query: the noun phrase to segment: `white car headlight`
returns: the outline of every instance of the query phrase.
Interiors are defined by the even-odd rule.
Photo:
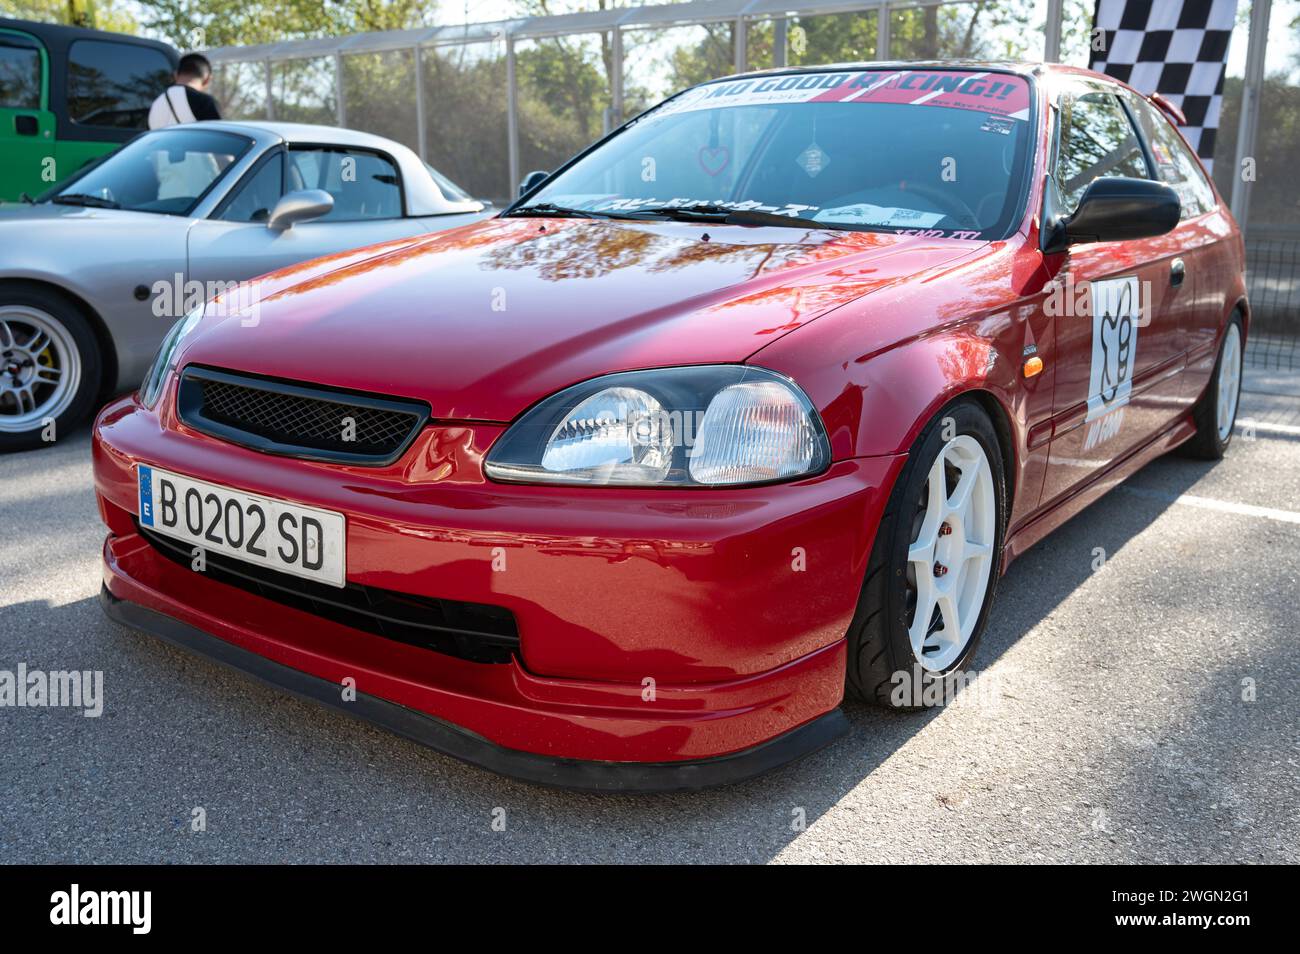
[[[152,408],[156,403],[168,374],[173,365],[180,343],[199,322],[204,314],[205,306],[199,306],[174,324],[164,338],[157,354],[138,392],[139,400],[147,407]]]
[[[516,421],[489,451],[484,472],[493,480],[530,483],[641,486],[730,486],[787,480],[818,473],[830,463],[829,447],[819,415],[792,381],[766,369],[736,365],[687,367],[611,374],[571,387],[542,401]]]

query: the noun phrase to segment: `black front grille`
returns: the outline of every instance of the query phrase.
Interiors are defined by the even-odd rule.
[[[204,576],[298,610],[389,639],[477,663],[507,663],[519,649],[519,638],[514,615],[504,607],[424,597],[352,583],[340,588],[298,577],[209,551],[205,553]],[[191,546],[136,525],[141,535],[159,554],[193,572]]]
[[[178,413],[185,423],[196,430],[269,453],[339,462],[378,465],[394,462],[428,420],[429,408],[420,403],[232,373],[190,365],[182,374],[178,400]]]

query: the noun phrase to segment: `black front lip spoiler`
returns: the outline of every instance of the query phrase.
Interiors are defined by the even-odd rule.
[[[100,592],[100,605],[111,619],[254,677],[277,688],[378,725],[439,752],[500,774],[545,786],[603,792],[650,793],[697,790],[747,780],[815,752],[848,732],[848,720],[838,708],[775,738],[748,749],[713,758],[689,761],[648,763],[592,761],[549,757],[500,746],[456,724],[359,691],[354,702],[342,702],[339,685],[271,660],[216,637],[196,627],[111,594],[105,585]]]

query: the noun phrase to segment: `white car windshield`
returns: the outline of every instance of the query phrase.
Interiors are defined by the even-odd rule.
[[[195,128],[181,128],[146,134],[133,140],[69,183],[43,198],[51,202],[186,216],[225,173],[252,145],[251,139],[233,133]]]
[[[550,181],[512,214],[575,214],[618,217],[697,219],[746,224],[812,221],[823,227],[1002,239],[1018,226],[1032,134],[1030,83],[1017,74],[970,70],[919,69],[823,71],[781,74],[707,84],[693,88],[655,108]]]

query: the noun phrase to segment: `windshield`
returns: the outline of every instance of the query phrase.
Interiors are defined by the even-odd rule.
[[[598,214],[654,216],[654,210],[711,212],[772,213],[833,227],[978,238],[1005,238],[1018,223],[1031,132],[1030,85],[1020,76],[964,70],[867,70],[786,74],[700,85],[661,105],[566,170],[529,199],[528,205]]]
[[[87,205],[175,215],[188,215],[205,194],[252,145],[252,139],[232,133],[191,128],[161,131],[136,138],[89,170],[49,196],[48,200],[57,203]]]

